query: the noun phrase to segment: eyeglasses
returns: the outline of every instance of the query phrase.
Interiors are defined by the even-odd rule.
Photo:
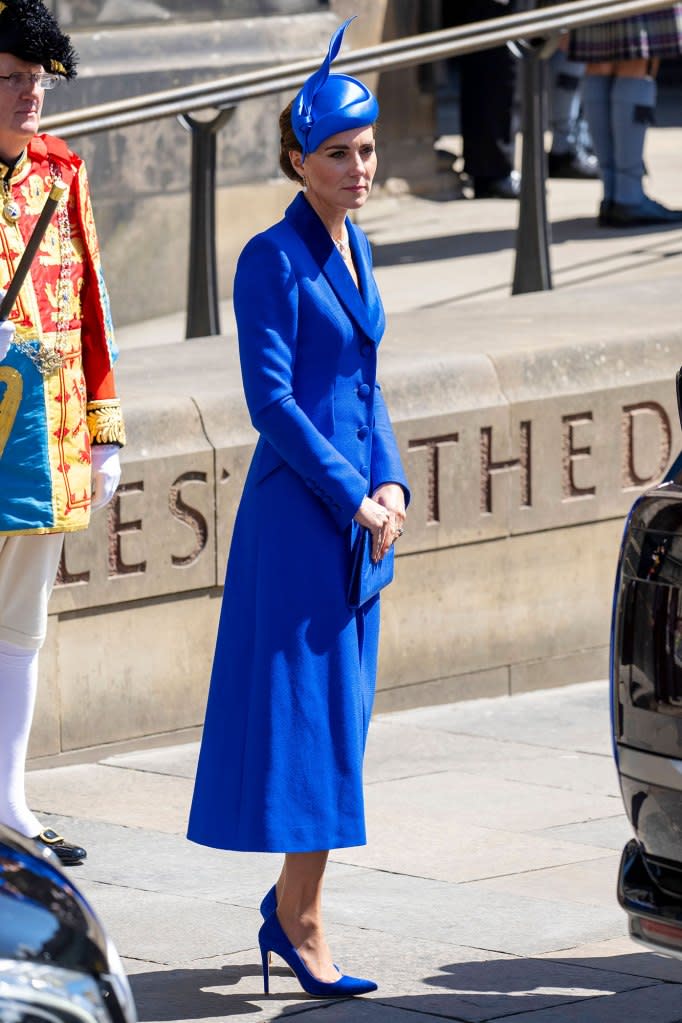
[[[58,84],[60,80],[60,76],[56,74],[44,73],[18,72],[14,72],[8,75],[0,75],[0,79],[6,81],[10,89],[15,92],[20,92],[27,88],[37,85],[46,90],[54,89]]]

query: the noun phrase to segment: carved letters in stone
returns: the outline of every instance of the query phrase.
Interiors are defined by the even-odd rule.
[[[172,515],[190,528],[194,535],[194,544],[189,553],[183,556],[171,555],[172,565],[179,567],[186,567],[192,564],[198,559],[205,548],[208,541],[208,526],[206,520],[201,512],[184,501],[182,494],[182,488],[184,484],[194,482],[207,483],[207,473],[189,471],[183,474],[174,481],[169,494],[169,505]]]
[[[493,432],[491,427],[483,427],[480,432],[480,514],[493,514],[492,480],[495,475],[518,469],[520,481],[520,507],[530,507],[532,503],[531,472],[531,421],[521,421],[520,426],[520,457],[496,462],[492,459]]]
[[[438,436],[417,439],[408,441],[408,450],[427,450],[427,482],[426,505],[426,521],[428,525],[440,522],[440,491],[439,468],[439,448],[444,445],[457,443],[459,438],[457,432]]]
[[[591,458],[592,449],[590,445],[580,444],[577,439],[577,433],[580,427],[591,424],[593,419],[592,412],[562,416],[562,500],[569,500],[594,496],[596,492],[595,485],[580,486],[576,481],[576,463]]]
[[[142,532],[142,519],[123,520],[121,507],[123,500],[127,494],[140,494],[144,492],[144,485],[142,481],[132,483],[120,484],[115,496],[108,508],[108,533],[109,537],[108,552],[109,578],[120,576],[146,572],[146,560],[137,563],[126,563],[123,558],[121,538],[126,534],[137,532]]]
[[[672,442],[671,426],[669,418],[663,407],[658,402],[643,402],[636,404],[624,406],[622,412],[621,430],[623,442],[622,477],[622,486],[624,490],[651,485],[659,479],[669,462]],[[639,449],[645,445],[636,445],[637,425],[654,427],[657,433],[657,440],[647,445],[644,453]],[[638,471],[641,459],[649,470],[646,474]],[[644,460],[642,454],[647,456]]]

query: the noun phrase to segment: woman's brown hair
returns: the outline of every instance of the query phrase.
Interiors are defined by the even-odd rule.
[[[303,186],[303,181],[301,177],[293,168],[289,155],[292,150],[302,152],[302,147],[293,130],[291,122],[291,113],[293,102],[292,100],[281,113],[279,118],[280,136],[280,143],[279,164],[285,176]]]

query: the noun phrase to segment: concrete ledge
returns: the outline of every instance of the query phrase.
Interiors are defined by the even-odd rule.
[[[381,376],[414,492],[408,527],[399,547],[396,580],[385,596],[378,707],[386,709],[520,691],[601,677],[605,675],[612,583],[623,517],[637,493],[659,479],[681,447],[674,382],[680,359],[679,284],[671,272],[639,285],[586,287],[477,305],[430,309],[392,317],[382,351]],[[43,661],[44,684],[31,746],[35,756],[197,726],[201,722],[232,522],[255,437],[243,404],[235,340],[229,337],[130,350],[121,361],[119,376],[131,441],[124,453],[124,476],[117,497],[86,534],[67,536],[61,579],[52,599],[50,637]]]

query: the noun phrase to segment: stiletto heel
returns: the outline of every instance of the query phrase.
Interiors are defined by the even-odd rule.
[[[341,998],[364,994],[377,989],[377,984],[370,980],[343,975],[339,972],[339,979],[333,982],[322,982],[312,974],[282,928],[276,913],[272,913],[266,920],[259,931],[258,938],[263,965],[265,989],[268,994],[268,983],[265,978],[269,976],[267,961],[269,952],[274,952],[281,957],[295,974],[303,990],[316,997]]]
[[[264,993],[269,995],[269,961],[270,963],[269,953],[264,952],[261,945],[261,951],[263,975]]]

